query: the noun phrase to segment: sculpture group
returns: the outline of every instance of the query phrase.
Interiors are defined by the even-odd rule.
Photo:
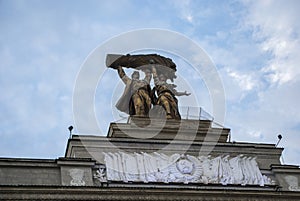
[[[162,110],[160,109],[156,110],[157,116],[163,116],[169,119],[181,119],[181,117],[178,108],[178,101],[176,96],[190,95],[190,93],[184,92],[177,92],[175,84],[167,83],[169,78],[172,82],[175,77],[176,66],[170,59],[157,55],[125,55],[127,56],[122,56],[112,62],[108,62],[107,66],[117,70],[119,76],[126,86],[122,95],[116,105],[117,109],[132,116],[148,117],[151,108],[156,105],[161,106]],[[129,78],[122,67],[132,68],[136,69]],[[140,79],[140,73],[136,70],[141,70],[145,75],[144,79]],[[151,87],[152,76],[154,80],[154,86]]]

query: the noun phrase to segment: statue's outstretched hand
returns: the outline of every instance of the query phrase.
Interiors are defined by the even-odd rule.
[[[189,93],[186,91],[183,93],[187,96],[191,95],[191,93]]]

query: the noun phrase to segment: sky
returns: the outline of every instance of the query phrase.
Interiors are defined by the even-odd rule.
[[[108,41],[125,33],[148,29],[165,30],[179,34],[193,41],[201,47],[214,64],[222,82],[225,96],[225,109],[224,126],[231,129],[231,140],[245,142],[277,144],[277,134],[284,136],[279,146],[284,148],[282,163],[300,165],[300,110],[298,105],[300,100],[300,12],[300,0],[262,0],[258,1],[244,0],[197,0],[193,1],[175,0],[106,0],[97,1],[45,0],[0,0],[0,73],[0,157],[35,158],[56,158],[63,157],[69,135],[68,127],[73,124],[75,134],[93,134],[105,136],[110,122],[120,118],[113,107],[124,87],[113,69],[106,69],[102,77],[97,80],[94,96],[95,103],[94,107],[100,129],[98,133],[81,131],[76,127],[74,119],[74,90],[86,61]],[[179,98],[180,106],[200,106],[212,114],[211,92],[203,77],[195,76],[190,64],[181,57],[166,51],[157,50],[158,53],[171,57],[177,63],[179,89],[191,91],[193,96]],[[124,49],[135,45],[137,39],[132,38],[119,46]],[[153,50],[137,50],[136,52],[153,52]],[[174,47],[182,42],[173,40]],[[98,67],[105,68],[105,61]]]

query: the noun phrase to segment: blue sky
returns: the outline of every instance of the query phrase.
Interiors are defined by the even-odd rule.
[[[1,91],[0,102],[0,157],[56,158],[63,156],[68,138],[68,126],[74,123],[72,107],[73,91],[78,74],[84,61],[94,49],[116,35],[134,30],[149,28],[163,29],[177,32],[191,39],[204,49],[216,66],[223,83],[226,97],[226,107],[225,126],[232,128],[232,139],[236,141],[246,141],[262,143],[276,143],[278,133],[283,135],[281,146],[285,147],[284,162],[290,164],[300,164],[300,111],[299,107],[300,91],[300,28],[299,15],[300,2],[296,0],[226,1],[219,0],[207,1],[184,1],[180,0],[156,1],[119,0],[115,1],[66,1],[1,0],[0,5],[0,25],[1,29],[0,40],[0,87]],[[100,83],[95,94],[97,119],[101,119],[102,135],[106,135],[107,123],[113,120],[107,113],[111,112],[111,106],[115,101],[115,95],[102,96],[101,90],[107,85]],[[201,106],[210,111],[209,93],[201,80],[197,83],[187,83],[199,94]],[[121,90],[123,86],[114,71],[104,72],[107,80],[115,80]],[[188,70],[178,67],[182,77],[188,75]],[[183,98],[178,100],[184,105],[189,105],[189,99]],[[179,66],[185,66],[184,61],[174,58]],[[109,104],[105,111],[100,108],[104,104]]]

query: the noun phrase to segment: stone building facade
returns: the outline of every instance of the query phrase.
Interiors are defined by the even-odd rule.
[[[0,158],[0,200],[273,200],[300,200],[300,170],[298,166],[284,165],[279,162],[283,149],[271,144],[228,142],[228,136],[231,129],[213,127],[211,121],[201,120],[170,120],[166,122],[156,121],[148,122],[143,119],[131,119],[126,123],[111,123],[107,136],[81,135],[73,135],[68,141],[65,156],[57,159],[34,159]]]

